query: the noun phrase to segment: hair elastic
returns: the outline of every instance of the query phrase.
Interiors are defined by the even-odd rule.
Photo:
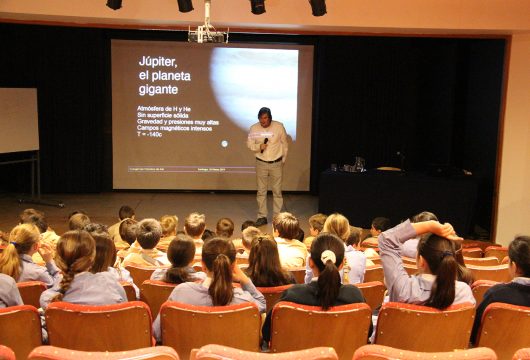
[[[321,260],[324,265],[325,263],[326,265],[327,261],[332,261],[333,264],[337,263],[336,262],[336,256],[333,251],[329,250],[326,250],[322,252],[321,256]]]
[[[9,243],[16,247],[18,244],[17,242],[12,242],[14,241],[11,242]]]
[[[443,251],[441,257],[441,259],[445,258],[447,256],[452,256],[454,255],[453,252],[449,251],[445,250],[447,251]]]

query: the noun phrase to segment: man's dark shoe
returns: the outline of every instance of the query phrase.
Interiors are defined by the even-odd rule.
[[[255,223],[257,227],[259,227],[267,224],[268,222],[267,223],[267,218],[263,217],[259,218],[258,218]]]

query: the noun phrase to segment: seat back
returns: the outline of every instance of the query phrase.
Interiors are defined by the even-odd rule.
[[[149,280],[152,274],[157,268],[155,267],[143,267],[137,266],[129,265],[124,268],[129,271],[135,285],[140,288],[143,283],[145,280]]]
[[[364,281],[365,282],[369,282],[378,281],[384,283],[384,274],[382,265],[375,265],[371,266],[367,266],[365,270]]]
[[[373,311],[381,306],[383,302],[386,289],[385,285],[382,282],[376,281],[372,282],[367,282],[363,283],[355,284],[356,287],[360,289],[367,303]]]
[[[234,348],[212,344],[193,350],[191,360],[218,360],[222,359],[239,360],[259,359],[268,360],[285,360],[300,359],[323,360],[337,360],[338,358],[337,354],[333,348],[327,347],[320,347],[285,353],[273,354],[244,351]]]
[[[120,360],[179,360],[179,357],[175,350],[169,347],[164,346],[150,347],[127,351],[111,352],[90,352],[66,349],[53,346],[40,346],[32,351],[27,360],[68,360],[91,359]]]
[[[306,269],[305,267],[302,267],[298,268],[290,268],[289,270],[293,275],[296,280],[296,283],[299,284],[304,284],[305,282],[305,273]]]
[[[477,348],[459,351],[439,352],[425,352],[409,351],[381,345],[364,345],[355,352],[353,360],[393,360],[397,359],[404,360],[427,360],[440,359],[463,360],[497,360],[497,356],[493,350],[486,348]]]
[[[257,288],[264,296],[266,300],[266,310],[267,314],[270,310],[274,309],[273,308],[279,300],[281,296],[281,295],[284,291],[292,286],[292,284],[280,286],[272,287],[257,287]]]
[[[475,312],[475,306],[470,303],[454,305],[442,311],[431,307],[391,302],[383,305],[379,313],[375,339],[376,344],[394,347],[405,350],[431,352],[450,351],[454,349],[467,349],[469,341]]]
[[[416,264],[403,263],[403,266],[408,275],[411,276],[418,274],[418,268]]]
[[[188,359],[191,350],[212,343],[226,346],[235,347],[241,350],[258,351],[261,325],[261,317],[257,306],[252,303],[243,303],[235,305],[221,306],[197,306],[168,301],[163,304],[160,311],[162,340],[163,345],[173,347],[183,359]]]
[[[44,282],[38,281],[29,281],[17,283],[17,287],[19,291],[24,304],[33,306],[40,309],[40,297],[42,292],[46,290],[46,286]]]
[[[340,359],[351,359],[354,352],[357,348],[367,343],[372,311],[366,303],[358,303],[332,307],[327,311],[323,311],[320,307],[302,305],[289,302],[280,302],[273,308],[271,333],[272,335],[270,348],[273,353],[302,350],[313,347],[325,346],[334,348]]]
[[[15,354],[12,349],[6,346],[2,345],[0,345],[0,359],[3,360],[16,360],[16,358]]]
[[[495,257],[474,258],[470,257],[464,257],[464,262],[467,267],[467,265],[486,266],[491,266],[498,265],[500,264],[499,260]]]
[[[513,357],[513,360],[530,360],[530,347],[526,348],[519,349],[517,350]]]
[[[477,346],[483,346],[491,348],[496,352],[500,359],[510,359],[517,350],[521,348],[528,347],[530,343],[530,307],[526,307],[501,303],[491,303],[485,310],[482,317],[482,321],[478,336]]]
[[[140,296],[141,300],[145,302],[149,307],[154,318],[156,318],[158,314],[163,303],[167,301],[176,284],[169,283],[161,281],[151,280],[147,280],[141,285],[140,292]]]
[[[484,295],[488,289],[489,289],[493,286],[499,283],[499,282],[488,280],[477,280],[471,286],[474,298],[475,298],[477,304],[479,304],[482,302]]]
[[[500,282],[510,282],[511,278],[509,271],[509,264],[500,264],[502,265],[486,266],[468,265],[466,266],[472,273],[475,280],[490,280]]]
[[[31,350],[36,347],[42,345],[41,321],[37,309],[29,305],[20,305],[0,309],[0,343],[10,348],[15,352],[17,358],[22,359],[26,359]]]
[[[137,301],[118,304],[96,306],[86,305],[79,305],[63,302],[51,303],[46,310],[45,314],[50,345],[74,350],[91,351],[123,351],[146,347],[153,345],[151,331],[152,318],[148,307],[145,303]]]
[[[137,300],[136,296],[136,292],[135,289],[132,284],[125,281],[120,281],[120,285],[124,288],[127,298],[128,301],[135,301]]]
[[[495,246],[490,246],[486,248],[484,253],[484,257],[496,257],[499,261],[500,263],[504,258],[504,257],[508,256],[508,249],[507,247]]]
[[[462,248],[462,254],[464,257],[481,258],[483,257],[483,250],[479,247],[470,248],[472,247],[468,248]]]

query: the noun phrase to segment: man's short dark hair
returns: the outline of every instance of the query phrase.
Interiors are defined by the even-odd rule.
[[[267,114],[270,120],[271,119],[272,121],[272,117],[271,110],[267,107],[263,107],[259,110],[258,115],[258,120],[263,114]]]
[[[127,205],[123,205],[125,206],[121,206],[119,210],[119,216],[120,220],[122,220],[126,218],[132,218],[135,214],[135,212],[133,208]]]

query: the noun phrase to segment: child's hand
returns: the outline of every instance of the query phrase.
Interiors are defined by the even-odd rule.
[[[41,242],[41,243],[38,250],[39,253],[45,262],[45,263],[49,263],[52,259],[53,255],[53,251],[50,245],[46,243]]]
[[[434,222],[434,228],[432,232],[440,236],[448,239],[452,241],[460,241],[464,239],[460,237],[459,237],[454,230],[453,226],[449,223],[445,223],[443,224],[436,222]]]

